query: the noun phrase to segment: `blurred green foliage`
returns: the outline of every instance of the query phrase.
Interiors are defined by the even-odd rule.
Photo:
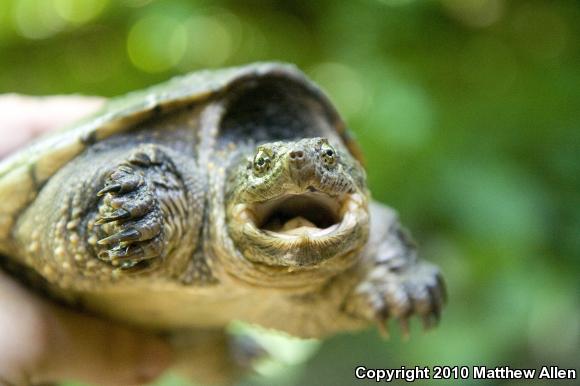
[[[346,118],[366,152],[370,183],[374,197],[395,207],[422,247],[422,254],[442,267],[449,285],[450,301],[440,328],[426,335],[414,324],[414,338],[403,343],[396,333],[389,343],[382,342],[375,331],[335,337],[323,343],[318,353],[308,361],[274,368],[269,377],[253,377],[243,385],[352,385],[354,365],[389,367],[444,364],[531,367],[554,364],[577,368],[580,361],[580,56],[580,3],[571,1],[446,0],[436,1],[390,0],[316,1],[96,0],[3,0],[0,4],[0,91],[36,94],[80,93],[112,96],[159,82],[173,75],[202,68],[240,64],[260,60],[281,60],[296,63],[325,88]],[[161,385],[179,385],[184,381],[168,377]]]

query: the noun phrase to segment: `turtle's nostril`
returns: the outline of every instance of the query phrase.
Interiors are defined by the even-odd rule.
[[[304,152],[301,150],[294,150],[296,151],[291,151],[289,154],[290,159],[293,161],[299,161],[304,159]]]

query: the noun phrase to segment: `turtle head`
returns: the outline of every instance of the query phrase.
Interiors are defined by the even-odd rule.
[[[344,256],[357,251],[366,243],[368,231],[368,208],[364,169],[349,153],[338,146],[332,146],[326,138],[308,138],[295,141],[272,142],[258,146],[252,154],[230,171],[227,183],[226,198],[228,230],[237,248],[247,260],[272,266],[303,267],[315,266],[334,257]]]

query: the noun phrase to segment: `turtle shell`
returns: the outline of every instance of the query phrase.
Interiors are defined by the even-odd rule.
[[[186,105],[203,103],[221,94],[226,94],[235,88],[245,84],[254,84],[264,78],[275,78],[284,82],[291,86],[300,88],[318,101],[323,108],[325,117],[352,154],[361,161],[361,156],[358,146],[346,129],[343,122],[331,103],[321,90],[306,78],[304,74],[292,65],[277,63],[257,63],[248,65],[217,70],[205,70],[174,78],[164,83],[119,97],[110,100],[102,110],[80,123],[42,138],[28,147],[0,162],[0,252],[7,252],[12,227],[18,216],[35,198],[38,192],[49,178],[62,167],[92,144],[117,134],[129,131],[142,122],[147,120],[160,113],[166,113]]]

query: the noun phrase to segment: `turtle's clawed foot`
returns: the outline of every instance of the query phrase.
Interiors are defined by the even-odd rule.
[[[269,354],[260,344],[251,337],[245,334],[237,335],[231,335],[222,330],[202,330],[198,331],[185,331],[173,337],[176,353],[176,364],[174,369],[182,376],[205,385],[230,385],[237,384],[241,379],[254,371],[254,367],[258,361],[268,358]]]
[[[409,318],[415,314],[422,319],[424,329],[427,330],[435,326],[439,321],[442,309],[446,301],[446,292],[445,285],[438,269],[433,265],[422,262],[403,269],[395,270],[385,265],[380,264],[373,268],[365,281],[358,286],[357,291],[358,296],[362,296],[369,309],[364,313],[375,320],[383,336],[389,337],[388,321],[391,317],[398,319],[404,338],[409,337]]]
[[[97,258],[125,271],[141,270],[163,257],[167,226],[165,218],[169,208],[173,215],[180,214],[179,209],[185,205],[184,200],[180,197],[183,193],[179,179],[171,161],[156,145],[142,145],[137,149],[108,176],[103,187],[97,194],[100,199],[98,214],[95,221],[97,239],[95,246]]]

